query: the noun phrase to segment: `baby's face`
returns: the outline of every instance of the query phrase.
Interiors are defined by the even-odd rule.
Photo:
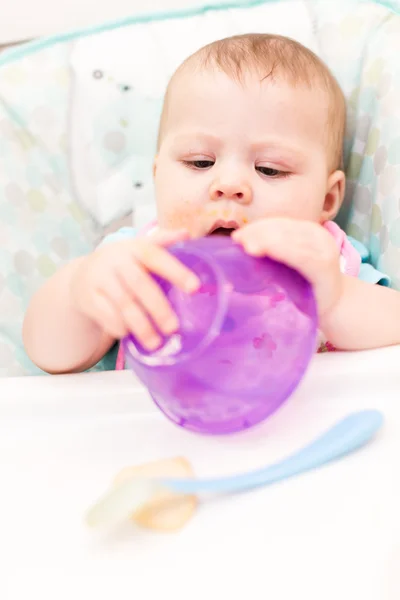
[[[256,76],[250,76],[242,83],[236,82],[221,72],[205,72],[182,75],[174,84],[169,97],[164,134],[155,163],[155,183],[159,225],[166,228],[187,228],[194,237],[206,235],[217,227],[236,228],[265,217],[283,216],[314,221],[322,221],[329,174],[326,141],[327,100],[323,92],[299,86],[294,88],[284,81],[259,80]]]

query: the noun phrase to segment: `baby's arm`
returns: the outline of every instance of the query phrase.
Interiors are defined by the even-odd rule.
[[[76,309],[72,301],[71,292],[71,283],[86,257],[73,261],[61,269],[40,288],[32,298],[25,316],[23,327],[23,338],[26,351],[33,362],[43,370],[52,373],[76,372],[85,370],[96,364],[103,357],[114,342],[114,338],[108,334],[96,323],[86,315]]]
[[[376,348],[393,345],[400,344],[400,293],[390,288],[371,284],[347,275],[342,275],[342,292],[338,301],[331,311],[320,317],[320,326],[326,338],[337,348],[343,350],[359,350]]]

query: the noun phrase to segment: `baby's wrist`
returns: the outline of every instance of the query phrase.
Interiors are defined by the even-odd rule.
[[[336,320],[338,312],[341,312],[341,305],[345,299],[346,293],[346,276],[341,273],[337,283],[336,290],[332,297],[331,296],[330,302],[326,304],[323,311],[319,311],[319,319],[320,329],[325,333],[324,327],[328,328],[331,323]]]
[[[82,272],[84,272],[86,268],[86,264],[88,260],[90,255],[86,255],[75,260],[71,266],[69,285],[68,286],[69,296],[68,301],[69,299],[70,308],[76,312],[81,315],[83,314],[82,309],[82,304],[81,297],[83,292],[82,279]]]

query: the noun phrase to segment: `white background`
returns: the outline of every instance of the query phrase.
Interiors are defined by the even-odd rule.
[[[5,378],[0,382],[0,599],[5,600],[148,600],[167,599],[182,600],[400,600],[400,402],[400,347],[371,352],[317,354],[302,384],[285,406],[259,427],[234,436],[212,438],[191,434],[167,422],[129,371],[53,377]],[[165,457],[186,456],[198,476],[231,474],[271,464],[295,451],[352,411],[372,408],[383,411],[385,426],[366,448],[322,469],[270,487],[201,504],[194,519],[180,533],[157,535],[125,524],[108,532],[88,531],[82,520],[87,507],[102,494],[122,467]]]
[[[112,19],[116,19],[139,13],[146,14],[156,11],[170,10],[175,8],[190,7],[204,3],[200,0],[63,0],[0,0],[0,45],[16,41],[30,39],[38,36],[52,34],[76,28],[89,26]],[[213,4],[212,0],[207,4]]]

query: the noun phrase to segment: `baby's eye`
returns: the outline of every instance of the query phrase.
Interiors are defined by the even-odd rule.
[[[256,169],[258,171],[262,174],[268,177],[272,178],[276,178],[286,176],[289,174],[286,172],[275,169],[269,167],[257,166]]]
[[[214,165],[214,161],[206,160],[195,160],[191,161],[184,161],[186,165],[192,168],[197,169],[206,169],[211,167]]]

